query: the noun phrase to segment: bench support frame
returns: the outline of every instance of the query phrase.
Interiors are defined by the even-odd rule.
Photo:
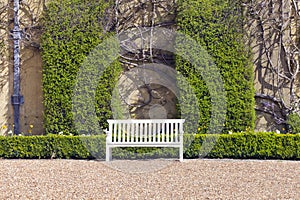
[[[131,119],[127,120],[108,120],[109,126],[109,130],[105,130],[106,134],[106,161],[112,161],[112,148],[117,147],[172,147],[179,148],[179,161],[182,162],[183,160],[183,127],[184,119]]]

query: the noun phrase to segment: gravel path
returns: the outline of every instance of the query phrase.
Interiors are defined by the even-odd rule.
[[[10,160],[0,159],[0,199],[105,199],[291,199],[300,200],[300,161],[267,161],[245,160],[185,160],[181,163],[177,161],[167,160],[121,161],[113,161],[108,165],[103,161],[67,160]]]

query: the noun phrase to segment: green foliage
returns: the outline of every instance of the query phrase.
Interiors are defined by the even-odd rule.
[[[105,145],[106,137],[105,135],[89,136],[66,136],[53,134],[49,134],[45,136],[14,136],[10,137],[0,136],[0,158],[44,159],[54,158],[71,159],[105,159]],[[135,159],[150,158],[154,156],[158,156],[162,158],[178,157],[178,148],[133,148],[128,147],[124,148],[113,148],[113,157],[117,159]]]
[[[121,70],[120,64],[116,61],[111,63],[107,62],[116,58],[118,46],[113,40],[109,45],[100,45],[108,40],[111,34],[104,31],[104,26],[108,8],[112,7],[113,1],[52,0],[48,5],[44,17],[44,31],[42,36],[43,84],[45,115],[45,127],[46,133],[58,133],[62,131],[66,134],[88,134],[99,133],[98,129],[107,127],[106,119],[112,117],[111,104],[112,91]],[[242,131],[254,128],[254,94],[252,66],[249,61],[249,55],[243,43],[243,28],[240,4],[238,0],[178,0],[177,26],[182,33],[190,36],[204,48],[200,50],[194,46],[188,46],[189,54],[192,54],[193,63],[200,64],[203,70],[198,70],[187,60],[177,56],[176,61],[177,70],[184,76],[192,87],[193,91],[186,91],[180,103],[182,106],[182,101],[190,101],[195,97],[187,98],[191,94],[195,93],[198,101],[199,113],[192,106],[196,102],[185,102],[186,108],[179,108],[189,114],[187,122],[187,127],[195,126],[195,124],[188,124],[194,118],[199,118],[198,126],[203,133],[218,133],[221,127],[224,132],[233,131]],[[176,46],[179,54],[187,50],[187,46],[178,43],[179,37]],[[216,80],[216,73],[222,74],[222,80]],[[224,83],[224,89],[217,84],[218,81]],[[222,110],[225,104],[219,102],[227,102],[227,110]],[[225,122],[221,121],[223,115],[227,116]],[[219,93],[226,93],[226,98],[221,95]],[[214,62],[217,67],[213,68]]]
[[[120,65],[116,62],[112,64],[101,74],[98,69],[98,65],[103,65],[105,58],[100,55],[93,55],[93,62],[85,62],[88,55],[104,40],[109,37],[109,33],[105,33],[103,26],[105,22],[105,11],[111,5],[111,1],[102,1],[92,0],[88,1],[74,0],[53,0],[48,5],[43,18],[44,31],[41,38],[43,66],[43,81],[44,105],[45,109],[44,114],[44,124],[46,133],[58,133],[62,131],[65,134],[91,133],[95,127],[105,127],[107,118],[111,117],[110,101],[112,88],[120,71]],[[88,81],[80,83],[80,96],[76,98],[77,106],[82,106],[74,110],[72,106],[74,95],[79,94],[73,92],[77,79]],[[96,79],[95,89],[88,80]],[[81,73],[78,79],[78,75],[82,67],[87,73]],[[74,122],[74,111],[77,117],[76,128]],[[96,111],[97,116],[92,115]],[[91,116],[88,120],[85,116]]]
[[[300,116],[296,113],[292,113],[294,114],[290,114],[288,117],[287,123],[289,128],[289,132],[292,133],[300,133]]]
[[[190,158],[194,158],[198,157],[202,155],[204,150],[201,149],[201,145],[204,140],[208,141],[213,138],[218,137],[217,141],[215,145],[206,157],[211,158],[223,158],[246,159],[291,159],[300,160],[300,135],[290,134],[285,134],[267,133],[263,132],[257,133],[249,132],[247,133],[243,133],[223,134],[219,136],[215,135],[204,135],[202,134],[196,135],[194,142],[191,145],[188,152],[186,152],[185,156]]]
[[[184,158],[196,158],[201,157],[208,150],[202,146],[203,141],[214,144],[213,149],[204,157],[209,158],[224,158],[247,159],[285,159],[300,160],[300,134],[294,134],[258,133],[248,132],[246,133],[220,134],[197,134],[194,138],[189,134],[184,135]],[[0,136],[0,158],[40,158],[47,159],[51,158],[94,159],[105,159],[105,135],[89,136],[70,136],[52,135],[50,134],[46,136],[18,136],[8,137]],[[158,157],[159,158],[178,158],[178,148],[113,148],[113,158],[118,159],[138,159]]]
[[[179,31],[186,35],[190,36],[202,46],[211,57],[207,57],[205,53],[198,54],[192,45],[188,50],[193,53],[194,63],[202,65],[202,68],[210,73],[205,73],[197,70],[189,61],[177,55],[176,62],[177,70],[181,72],[192,86],[199,102],[199,126],[202,132],[214,133],[214,130],[208,130],[210,124],[218,124],[218,122],[211,122],[212,105],[215,101],[220,102],[222,99],[211,99],[219,94],[211,94],[209,88],[214,86],[214,71],[209,71],[214,62],[222,76],[226,93],[227,112],[223,132],[233,131],[236,132],[254,128],[255,113],[254,108],[255,103],[254,98],[253,73],[249,54],[244,44],[243,35],[243,27],[240,1],[234,0],[227,0],[223,1],[217,0],[179,0],[178,5],[177,24]],[[180,37],[177,41],[177,49],[179,54],[187,50],[180,44]],[[220,116],[224,113],[217,113],[216,116]],[[218,104],[216,109],[218,111]]]
[[[39,158],[74,158],[72,159],[92,158],[92,157],[83,144],[79,138],[79,137],[66,136],[52,135],[46,136],[23,136],[3,137],[5,136],[0,137],[1,144],[0,151],[0,157],[5,158],[28,158],[32,159]],[[92,141],[95,138],[91,138]]]

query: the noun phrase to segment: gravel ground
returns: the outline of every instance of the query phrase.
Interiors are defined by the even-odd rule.
[[[69,160],[12,160],[0,159],[0,172],[1,176],[0,185],[0,199],[105,199],[256,199],[300,199],[300,161],[273,161],[243,160],[210,160],[206,159],[196,160],[185,160],[181,163],[173,160],[113,161],[108,164],[103,161]]]

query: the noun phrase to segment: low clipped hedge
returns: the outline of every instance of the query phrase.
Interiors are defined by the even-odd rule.
[[[202,152],[201,145],[204,140],[207,142],[212,141],[218,138],[218,139],[215,145],[206,157],[209,158],[223,158],[246,159],[285,159],[300,160],[300,134],[291,134],[261,133],[240,133],[228,134],[216,135],[212,134],[208,135],[201,135],[203,134],[196,135],[194,141],[185,152],[185,158],[195,158],[201,156]]]
[[[186,135],[184,137],[185,142],[190,141],[185,147],[184,158],[196,158],[203,157],[204,150],[201,146],[204,140],[207,143],[217,140],[210,152],[204,157],[209,158],[223,158],[246,159],[279,159],[300,160],[300,134],[287,134],[265,133],[252,133],[216,134],[198,134],[193,137]],[[14,158],[33,159],[40,158],[47,159],[51,158],[76,159],[105,159],[105,135],[89,136],[72,136],[50,135],[44,136],[26,136],[0,137],[0,158]],[[178,149],[172,148],[113,148],[113,158],[120,159],[135,159],[159,157],[160,158],[174,158],[178,156]]]

